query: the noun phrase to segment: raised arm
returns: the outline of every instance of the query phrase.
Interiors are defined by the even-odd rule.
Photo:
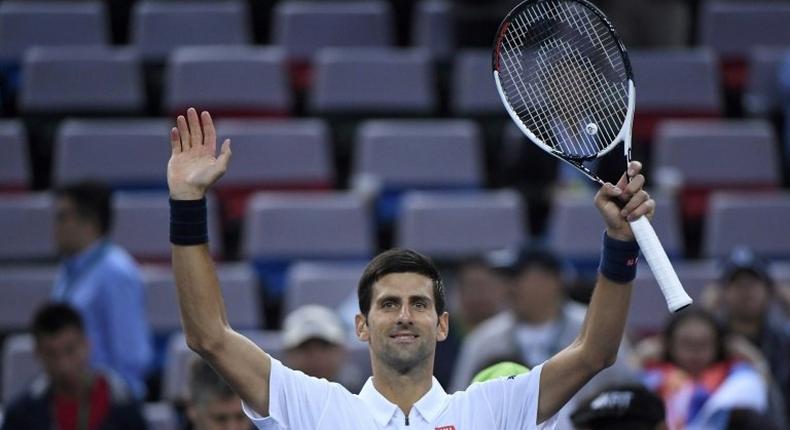
[[[599,274],[581,332],[573,343],[546,362],[541,373],[538,415],[539,423],[551,417],[596,374],[614,363],[624,331],[631,292],[631,282],[617,282]],[[616,186],[609,185],[602,187],[596,195],[595,202],[606,224],[606,235],[615,241],[611,244],[621,247],[622,254],[629,254],[636,246],[628,221],[643,216],[653,217],[655,203],[642,188],[646,179],[640,173],[641,163],[632,162],[627,173],[633,178],[629,184],[624,174]],[[628,262],[622,261],[624,267]]]
[[[211,116],[205,111],[199,117],[194,108],[187,110],[187,117],[179,116],[170,136],[172,154],[168,166],[168,183],[173,206],[173,216],[183,223],[173,230],[178,237],[172,247],[172,262],[176,283],[182,323],[188,346],[207,360],[245,402],[262,416],[268,415],[269,378],[271,367],[270,357],[253,343],[233,330],[228,323],[217,275],[206,244],[199,240],[189,240],[193,236],[190,224],[201,221],[200,209],[188,209],[184,212],[184,205],[199,206],[208,189],[226,170],[231,155],[229,139],[223,143],[220,154],[216,157],[216,135]],[[176,216],[175,208],[181,208],[181,212]],[[186,231],[178,229],[185,226]]]

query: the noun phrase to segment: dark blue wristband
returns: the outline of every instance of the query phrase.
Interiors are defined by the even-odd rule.
[[[170,199],[170,242],[175,245],[183,246],[187,246],[204,244],[208,242],[207,223],[207,209],[206,198],[198,200],[176,200]]]
[[[635,279],[639,254],[639,247],[637,241],[622,241],[610,238],[604,231],[603,243],[599,268],[599,272],[608,279],[618,283],[629,283]]]

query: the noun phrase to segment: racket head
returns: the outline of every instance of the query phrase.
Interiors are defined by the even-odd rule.
[[[626,156],[630,150],[630,134],[635,102],[635,89],[632,70],[626,49],[609,20],[599,9],[586,0],[526,0],[511,10],[501,23],[494,43],[492,66],[495,82],[504,106],[515,123],[537,145],[553,155],[578,165],[583,161],[598,158],[610,151],[621,141],[626,142]]]

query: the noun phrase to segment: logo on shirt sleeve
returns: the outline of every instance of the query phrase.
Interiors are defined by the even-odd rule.
[[[454,425],[450,425],[448,426],[436,427],[435,430],[456,430],[456,429]]]

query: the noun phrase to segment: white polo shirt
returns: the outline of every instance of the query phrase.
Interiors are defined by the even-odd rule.
[[[301,372],[292,370],[272,358],[270,381],[269,417],[262,417],[243,404],[244,411],[260,430],[278,429],[287,430],[387,430],[393,429],[416,430],[504,430],[553,429],[557,420],[556,415],[540,425],[536,425],[541,365],[526,374],[473,384],[467,390],[448,395],[434,377],[431,389],[415,403],[408,417],[374,388],[371,377],[358,395],[352,394],[339,384],[307,376]]]

